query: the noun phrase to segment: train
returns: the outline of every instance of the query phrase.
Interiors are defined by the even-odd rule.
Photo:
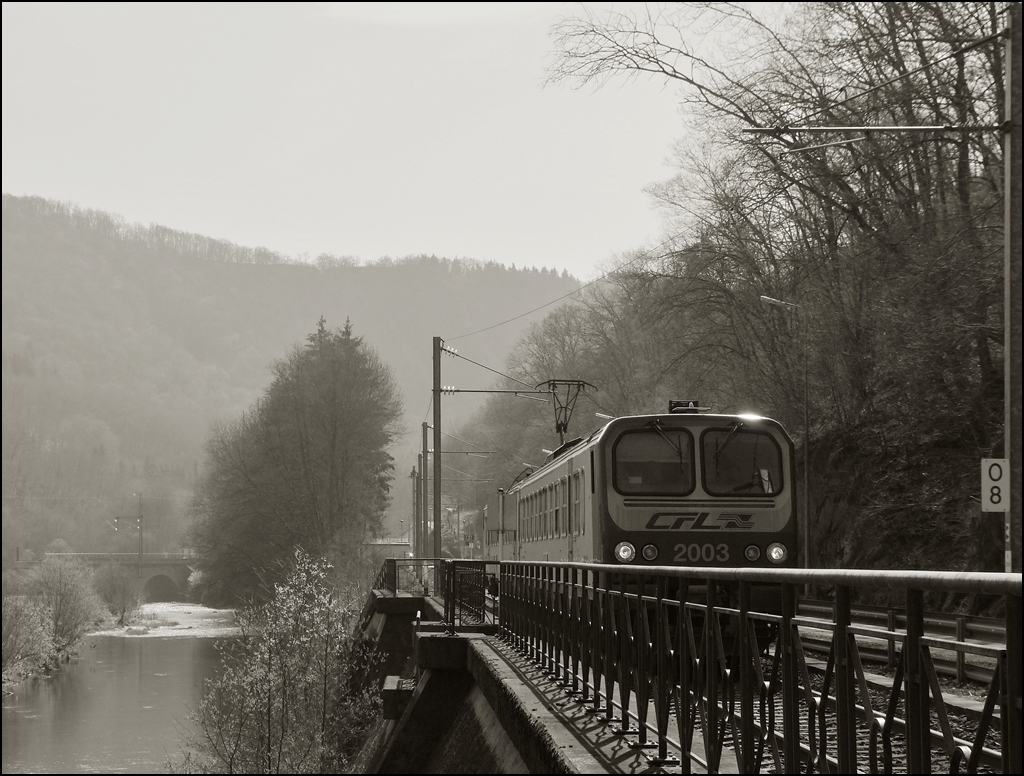
[[[498,492],[498,520],[488,535],[488,556],[495,560],[547,561],[659,566],[781,568],[797,566],[798,538],[794,444],[781,424],[769,418],[745,414],[712,414],[695,401],[672,401],[666,414],[616,417],[587,437],[566,441],[537,468],[528,469],[507,488]]]

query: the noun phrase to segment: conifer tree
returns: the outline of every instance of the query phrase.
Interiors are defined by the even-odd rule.
[[[347,324],[340,330],[329,329],[322,317],[314,334],[273,367],[274,379],[262,397],[236,421],[214,429],[207,446],[207,473],[197,491],[193,507],[194,524],[190,540],[200,556],[206,593],[213,602],[264,597],[297,547],[317,556],[328,556],[340,567],[355,560],[362,540],[379,532],[392,477],[393,463],[387,449],[397,434],[402,403],[391,371]]]

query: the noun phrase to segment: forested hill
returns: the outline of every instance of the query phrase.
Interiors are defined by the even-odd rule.
[[[137,492],[150,522],[147,549],[163,549],[179,539],[183,505],[202,459],[202,446],[212,422],[235,419],[269,385],[269,365],[315,330],[321,315],[329,326],[351,325],[394,371],[405,400],[408,445],[396,451],[396,495],[404,495],[430,396],[432,336],[457,337],[519,315],[574,290],[579,282],[563,273],[425,256],[378,260],[364,266],[343,258],[322,256],[313,264],[168,228],[131,225],[114,216],[41,199],[3,196],[3,539],[5,559],[19,547],[37,550],[57,538],[80,550],[107,547],[107,517],[138,511]],[[500,369],[513,342],[544,310],[453,344],[473,359]],[[492,384],[493,374],[446,359],[444,381],[478,389]],[[452,400],[445,403],[446,421],[467,417],[474,403]]]

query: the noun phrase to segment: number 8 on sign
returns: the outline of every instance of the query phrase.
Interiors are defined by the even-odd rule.
[[[981,511],[986,512],[1009,512],[1009,496],[1008,487],[1009,483],[1007,459],[986,458],[981,460]]]

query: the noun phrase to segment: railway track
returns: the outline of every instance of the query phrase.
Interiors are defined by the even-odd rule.
[[[984,714],[983,693],[990,691],[996,665],[995,653],[1006,647],[1005,624],[999,620],[961,615],[930,614],[925,616],[925,635],[931,640],[932,664],[936,674],[954,681],[956,686],[942,688],[943,714],[957,745],[969,748]],[[890,673],[895,666],[906,623],[899,610],[876,607],[855,607],[851,612],[853,623],[861,629],[856,638],[861,661],[865,665],[864,678],[873,709],[884,708],[893,691],[893,676],[871,673],[866,666],[877,666]],[[824,675],[831,646],[832,604],[824,601],[801,601],[799,608],[801,619],[821,622],[821,628],[801,625],[801,642],[808,659],[808,669],[819,679]],[[997,742],[991,740],[981,749],[978,766],[997,773],[1002,765]],[[936,754],[942,749],[943,737],[937,709],[933,709],[932,744]],[[897,717],[893,723],[893,732],[899,738],[904,732],[904,721]],[[864,747],[867,731],[858,731],[858,748]],[[959,691],[970,685],[978,687],[978,696]],[[942,754],[936,766],[949,765]],[[857,714],[864,714],[863,706],[857,705]],[[897,697],[902,696],[901,688],[896,688]],[[997,721],[1000,714],[997,709],[993,715]],[[964,650],[968,646],[975,651]]]
[[[925,615],[925,633],[928,638],[949,643],[949,648],[943,649],[941,645],[933,647],[933,662],[937,673],[962,685],[970,683],[988,687],[992,680],[996,659],[955,649],[957,643],[983,649],[1000,648],[1006,643],[1005,624],[1001,620],[963,615],[933,614]],[[906,628],[905,616],[899,610],[880,607],[854,607],[851,613],[854,624],[869,629],[872,635],[857,635],[858,648],[863,661],[890,669],[895,667],[898,651],[898,642]],[[827,601],[806,600],[799,603],[799,617],[809,620],[819,620],[823,623],[820,631],[812,627],[800,628],[805,651],[820,657],[828,656],[831,644],[832,603]],[[887,638],[882,634],[894,634]]]

